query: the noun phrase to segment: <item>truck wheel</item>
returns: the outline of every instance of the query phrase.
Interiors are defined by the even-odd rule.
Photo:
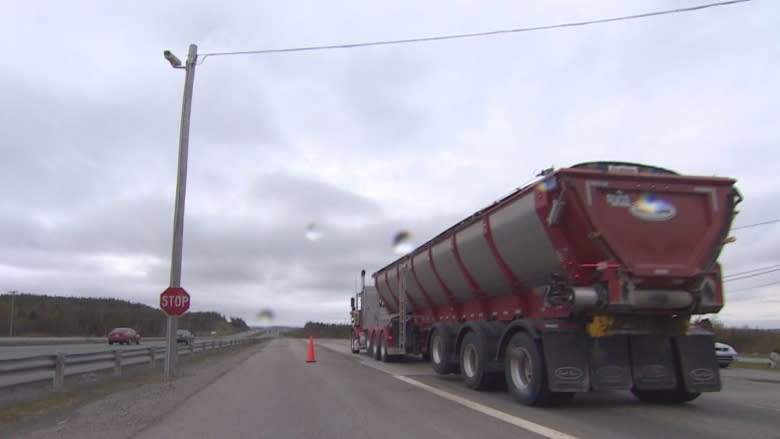
[[[431,337],[430,346],[431,363],[434,370],[437,374],[444,375],[452,373],[455,371],[454,365],[447,360],[451,357],[453,346],[446,334],[440,329],[435,329]]]
[[[390,357],[388,353],[387,341],[385,337],[381,337],[381,341],[379,351],[378,359],[383,362],[385,362],[385,363],[390,361]]]
[[[370,357],[374,357],[374,348],[375,350],[374,338],[373,334],[367,334],[367,345],[368,343],[367,352],[369,356]]]
[[[351,341],[350,339],[351,345],[351,352],[355,354],[359,353],[360,349],[359,345],[359,341],[358,336],[357,338],[353,330],[351,333]]]
[[[530,336],[522,332],[518,332],[512,336],[505,353],[505,377],[508,390],[514,399],[526,405],[537,405],[552,402],[554,398],[547,385],[546,373],[540,348]]]
[[[496,381],[494,375],[486,372],[486,368],[488,361],[486,353],[486,347],[479,336],[473,332],[469,332],[463,339],[460,356],[460,371],[463,376],[465,384],[470,388],[477,390],[482,390],[492,385]]]
[[[384,334],[382,333],[378,333],[380,334],[375,334],[374,347],[374,354],[373,358],[376,360],[380,360],[381,358],[381,345],[383,338],[384,340]]]
[[[683,384],[679,383],[677,389],[661,390],[640,390],[632,387],[631,392],[641,401],[650,403],[665,404],[678,404],[691,401],[697,398],[701,394],[696,392],[689,392],[683,388]]]

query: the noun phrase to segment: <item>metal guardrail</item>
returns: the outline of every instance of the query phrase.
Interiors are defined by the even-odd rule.
[[[157,347],[140,347],[121,349],[112,348],[96,352],[83,353],[39,355],[20,358],[6,359],[0,359],[0,388],[48,380],[52,380],[53,390],[63,390],[65,382],[65,377],[87,373],[114,369],[114,376],[120,376],[122,372],[122,367],[143,364],[148,364],[150,368],[155,368],[157,360],[163,360],[165,355],[165,346]],[[233,338],[224,340],[214,340],[195,342],[188,345],[179,345],[177,349],[179,356],[186,356],[201,352],[209,351],[258,341],[254,338]]]

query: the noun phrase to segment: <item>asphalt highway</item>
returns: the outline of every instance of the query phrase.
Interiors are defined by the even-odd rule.
[[[780,438],[780,373],[732,369],[723,370],[724,392],[705,395],[688,404],[669,406],[641,403],[628,392],[581,393],[568,405],[550,408],[529,408],[513,402],[505,391],[476,392],[465,387],[458,376],[439,377],[424,362],[381,363],[362,355],[350,354],[347,341],[316,341],[316,363],[306,363],[307,345],[305,340],[275,339],[259,352],[138,434],[137,438],[218,437],[396,438],[400,437],[455,438],[459,437],[588,439],[631,438]]]

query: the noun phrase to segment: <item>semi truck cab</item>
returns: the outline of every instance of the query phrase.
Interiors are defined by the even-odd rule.
[[[386,308],[376,289],[372,286],[366,286],[364,281],[362,281],[361,289],[350,300],[352,328],[351,344],[353,353],[357,353],[361,350],[369,350],[371,340],[369,334],[368,328],[375,328],[385,324],[389,321],[389,316]],[[366,271],[363,271],[363,280]]]

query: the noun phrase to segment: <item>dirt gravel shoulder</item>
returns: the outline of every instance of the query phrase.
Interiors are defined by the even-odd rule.
[[[267,344],[263,342],[248,346],[210,354],[204,354],[198,358],[189,358],[185,361],[180,360],[178,377],[167,383],[163,381],[162,373],[158,370],[127,378],[115,378],[88,390],[57,394],[31,405],[15,414],[14,420],[0,421],[0,436],[13,438],[106,439],[129,438],[172,411],[182,403],[261,350]]]

